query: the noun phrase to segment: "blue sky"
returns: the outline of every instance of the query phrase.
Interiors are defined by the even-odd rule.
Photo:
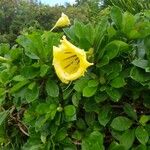
[[[58,5],[62,4],[61,5],[65,4],[65,2],[67,2],[71,4],[75,3],[75,0],[40,0],[43,4],[47,4],[53,6],[56,4],[60,4]]]

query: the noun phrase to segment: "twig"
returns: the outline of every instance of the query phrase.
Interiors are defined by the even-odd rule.
[[[19,128],[22,132],[24,134],[27,136],[29,136],[29,134],[23,129],[21,124],[19,123],[17,124]]]

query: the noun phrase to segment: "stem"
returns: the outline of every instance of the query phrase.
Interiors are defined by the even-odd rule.
[[[55,28],[57,26],[54,26],[50,31],[52,32]]]

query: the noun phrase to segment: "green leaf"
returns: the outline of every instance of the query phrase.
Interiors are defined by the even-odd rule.
[[[0,106],[2,104],[5,99],[6,89],[4,88],[0,88]]]
[[[117,77],[110,82],[111,86],[115,88],[119,88],[123,87],[126,83],[123,77],[119,76]]]
[[[132,130],[128,130],[123,133],[119,141],[120,141],[120,144],[124,146],[126,149],[130,149],[132,147],[135,137],[135,133],[134,129]]]
[[[109,39],[111,39],[116,36],[117,32],[115,28],[113,27],[115,26],[109,26],[107,29]]]
[[[23,80],[25,81],[21,81],[16,84],[13,84],[15,85],[11,88],[10,93],[14,93],[21,89],[23,87],[30,82],[28,81],[30,80]]]
[[[21,76],[22,76],[27,79],[32,79],[38,76],[39,74],[39,68],[38,68],[31,66],[24,66],[21,70]]]
[[[59,88],[56,82],[52,80],[48,79],[50,80],[47,80],[46,85],[46,90],[48,95],[52,97],[58,97],[59,95]]]
[[[32,90],[28,89],[26,90],[25,95],[26,100],[28,103],[32,102],[38,98],[39,94],[39,88],[37,84],[33,87],[33,89]]]
[[[79,121],[78,119],[76,124],[78,129],[83,130],[87,129],[86,128],[86,124],[84,120],[83,119],[79,119]]]
[[[148,73],[144,72],[145,71],[136,67],[133,67],[131,70],[130,74],[131,78],[138,82],[145,82],[149,80],[150,80],[150,77]]]
[[[97,91],[97,87],[88,87],[88,86],[84,88],[83,91],[83,96],[85,97],[89,97],[93,96],[96,92]]]
[[[138,126],[135,131],[136,138],[137,138],[140,143],[144,145],[148,142],[149,136],[147,132],[144,128],[145,127],[139,126]]]
[[[58,33],[54,32],[56,33],[49,31],[44,31],[44,32],[41,37],[42,39],[43,52],[41,49],[41,56],[44,62],[49,62],[50,60],[50,63],[53,57],[52,53],[53,47],[54,45],[58,45],[60,41],[60,39],[62,36],[62,34]],[[50,65],[51,64],[47,65],[50,66]]]
[[[49,106],[48,112],[44,115],[38,115],[40,116],[36,119],[35,126],[36,130],[35,128],[36,131],[41,130],[41,126],[42,128],[48,119],[49,121],[53,120],[56,114],[57,110],[57,105],[56,104],[52,104],[50,105]],[[38,113],[45,113],[41,111],[44,111],[42,110]],[[38,106],[36,110],[37,112],[38,108]]]
[[[84,103],[84,108],[86,112],[90,112],[94,111],[94,112],[98,113],[99,108],[96,102],[92,101],[91,99],[87,99]]]
[[[136,59],[131,63],[134,65],[140,68],[145,69],[146,69],[146,66],[147,68],[149,63],[148,60],[142,59]]]
[[[42,114],[46,114],[49,110],[49,105],[46,103],[40,103],[36,108],[36,112],[41,115]]]
[[[65,29],[64,30],[65,34],[74,42],[78,42],[76,43],[80,46],[79,47],[84,49],[87,50],[92,47],[94,40],[95,34],[95,30],[91,24],[86,24],[88,25],[83,24],[83,23],[76,20],[75,19],[74,24],[72,27]]]
[[[75,92],[72,97],[72,102],[74,106],[78,107],[79,103],[79,102],[81,99],[81,93]]]
[[[122,132],[115,130],[111,130],[111,133],[112,137],[118,141],[119,141],[122,135]],[[117,142],[117,144],[118,144],[118,143]]]
[[[126,150],[126,148],[122,145],[117,143],[117,144],[112,146],[112,147],[109,148],[109,150]]]
[[[63,93],[63,99],[65,100],[69,98],[72,94],[73,90],[72,88],[68,88],[64,90]]]
[[[78,92],[82,92],[84,88],[87,84],[89,80],[87,77],[83,77],[81,78],[75,82],[74,89]]]
[[[109,59],[110,60],[114,58],[118,55],[119,51],[118,46],[113,42],[109,43],[108,43],[105,48],[105,52],[104,56],[106,57],[106,55]]]
[[[0,88],[0,97],[1,97],[6,93],[5,88]]]
[[[106,89],[107,94],[110,96],[110,97],[112,101],[118,102],[120,99],[122,95],[122,93],[119,89],[111,88],[112,87]]]
[[[76,120],[76,110],[75,106],[71,105],[68,105],[64,107],[64,111],[66,120],[68,121],[72,121]]]
[[[45,76],[48,71],[49,68],[51,68],[47,65],[45,64],[41,66],[40,69],[40,76],[43,77]]]
[[[120,53],[128,50],[129,47],[128,44],[122,41],[117,40],[113,40],[115,41],[112,41],[105,46],[105,51],[104,56],[107,56],[109,59],[110,60],[114,58]]]
[[[100,132],[96,131],[93,131],[91,134],[82,140],[82,144],[81,147],[82,145],[82,150],[104,150],[103,141],[103,136]]]
[[[134,149],[132,150],[150,150],[146,148],[148,147],[147,146],[142,144],[140,145],[139,145]]]
[[[108,150],[127,150],[124,146],[115,141],[113,141],[109,146]]]
[[[90,111],[91,112],[86,111],[88,112],[85,114],[85,120],[87,124],[87,125],[92,127],[94,124],[96,116],[95,113]]]
[[[39,59],[38,52],[37,51],[37,47],[34,46],[34,42],[31,40],[29,36],[22,35],[18,37],[16,41],[22,46],[23,46],[25,50],[25,54],[32,59]]]
[[[25,79],[23,76],[19,75],[15,76],[14,76],[12,80],[17,81],[24,81]]]
[[[140,118],[139,123],[143,125],[144,127],[146,124],[150,119],[150,115],[142,115]]]
[[[77,140],[81,140],[82,136],[82,132],[81,132],[77,130],[72,134],[72,138]]]
[[[5,120],[8,115],[8,111],[4,111],[0,112],[0,127],[2,124]]]
[[[119,29],[120,27],[121,29],[122,23],[122,13],[119,7],[112,7],[111,12],[110,14],[113,21]]]
[[[100,58],[100,64],[99,62],[96,66],[99,68],[104,66],[108,64],[109,62],[109,57],[105,55],[104,58],[103,56],[101,60]]]
[[[137,114],[135,109],[134,111],[134,109],[130,104],[126,103],[125,103],[123,108],[125,113],[130,117],[134,119],[135,120],[137,120]]]
[[[107,100],[108,96],[105,92],[99,92],[99,93],[95,95],[94,100],[95,98],[96,103],[99,103],[104,101]]]
[[[55,104],[50,104],[49,109],[46,115],[47,120],[49,117],[51,120],[54,119],[55,116],[57,111],[57,105]]]
[[[95,52],[98,56],[98,58],[102,58],[103,54],[104,51],[102,49],[103,45],[103,41],[105,41],[107,28],[109,23],[108,24],[108,19],[107,18],[103,18],[98,24],[97,22],[95,29],[96,27],[95,32],[95,37],[94,46],[93,44],[95,51]]]
[[[123,15],[122,26],[122,30],[125,34],[129,35],[129,34],[134,27],[135,23],[136,19],[135,21],[135,16],[134,16],[128,12],[125,12]]]
[[[10,50],[10,45],[7,43],[0,43],[0,55],[2,55],[7,54]]]
[[[85,38],[79,38],[79,44],[80,48],[85,49],[89,49],[91,46],[90,42],[84,37]]]
[[[111,106],[110,105],[107,105],[103,106],[100,110],[100,111],[98,115],[98,119],[101,125],[106,126],[106,124],[110,121],[111,117]]]
[[[98,80],[94,79],[96,80],[89,80],[88,85],[88,87],[94,87],[98,86],[99,83]]]
[[[67,135],[67,131],[65,127],[63,127],[57,131],[55,135],[55,141],[58,142],[64,140]]]
[[[111,127],[116,130],[119,131],[124,131],[128,129],[132,126],[132,121],[129,119],[125,117],[121,116],[114,118],[111,124]]]
[[[33,90],[31,89],[35,88],[35,86],[37,86],[36,82],[32,82],[28,85],[28,89]]]
[[[17,48],[15,47],[11,49],[10,52],[10,56],[13,61],[18,59],[19,60],[20,59],[23,52],[22,48]]]

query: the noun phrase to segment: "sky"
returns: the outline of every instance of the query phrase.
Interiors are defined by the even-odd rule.
[[[67,2],[71,4],[74,4],[75,2],[75,0],[39,0],[42,2],[40,3],[51,5],[49,6],[54,6],[56,4],[62,5],[66,3]]]

